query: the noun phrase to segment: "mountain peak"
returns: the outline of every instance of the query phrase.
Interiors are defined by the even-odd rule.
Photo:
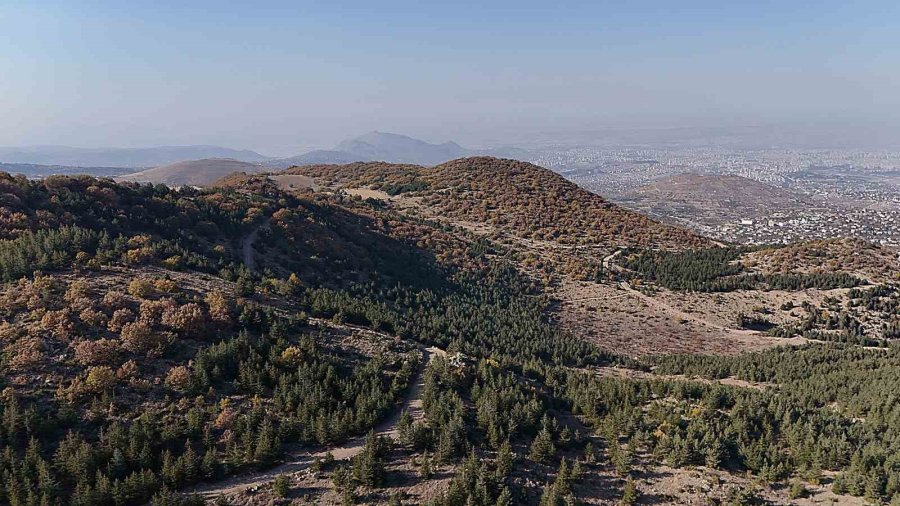
[[[400,134],[376,131],[372,131],[357,137],[343,141],[336,146],[334,150],[354,155],[360,159],[389,161],[400,163],[411,163],[425,165],[433,165],[468,155],[470,151],[451,141],[440,144],[433,144],[425,141]]]

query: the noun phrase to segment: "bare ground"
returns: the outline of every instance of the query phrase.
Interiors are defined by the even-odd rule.
[[[276,174],[269,176],[269,179],[274,180],[280,189],[284,190],[301,189],[309,189],[316,191],[322,187],[312,178],[307,176],[294,174]]]
[[[701,312],[692,312],[678,305],[665,294],[646,295],[627,283],[605,284],[565,280],[553,295],[562,302],[558,314],[564,328],[576,335],[590,340],[606,350],[633,356],[666,353],[719,354],[736,354],[792,343],[791,340],[773,338],[757,332],[727,326],[722,319],[712,318]]]

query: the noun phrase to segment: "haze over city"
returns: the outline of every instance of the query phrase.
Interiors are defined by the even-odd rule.
[[[0,5],[0,146],[57,145],[96,147],[213,144],[279,156],[332,146],[343,139],[372,130],[403,132],[432,142],[457,141],[470,148],[573,140],[590,143],[598,131],[685,128],[773,127],[809,133],[822,146],[835,142],[863,147],[896,146],[900,131],[900,6],[895,2],[729,2],[707,1],[571,2],[503,1],[491,2],[443,2],[435,6],[410,2],[252,2],[223,8],[219,2],[8,1]]]

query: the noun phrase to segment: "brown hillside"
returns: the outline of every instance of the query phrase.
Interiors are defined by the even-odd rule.
[[[551,171],[525,162],[487,157],[476,157],[455,160],[433,167],[376,163],[358,163],[340,166],[332,165],[289,168],[288,173],[303,174],[346,189],[364,187],[384,190],[391,194],[406,192],[421,198],[421,202],[436,215],[456,221],[485,224],[520,238],[552,242],[568,246],[638,246],[676,248],[709,246],[709,241],[683,229],[664,225],[610,203],[601,197],[582,188]]]
[[[774,212],[789,212],[803,206],[808,207],[813,206],[805,197],[758,181],[735,175],[710,175],[686,173],[662,179],[636,189],[623,196],[619,203],[654,216],[675,216],[711,224],[733,221],[747,217],[764,216]]]

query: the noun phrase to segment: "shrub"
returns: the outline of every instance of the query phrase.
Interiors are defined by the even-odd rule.
[[[106,338],[94,341],[87,340],[78,342],[73,345],[76,361],[83,365],[112,365],[118,360],[120,353],[120,347],[119,342]]]
[[[116,375],[110,367],[106,366],[96,366],[89,369],[86,377],[85,384],[91,391],[100,392],[111,389],[116,384]]]
[[[161,319],[163,324],[184,335],[189,336],[196,336],[202,333],[205,327],[205,317],[202,309],[197,303],[189,303],[181,306],[167,308],[163,313]]]
[[[126,324],[122,329],[121,335],[124,346],[127,350],[135,353],[151,355],[161,354],[170,341],[169,337],[162,333],[154,332],[152,328],[143,321],[139,321]]]
[[[134,314],[131,310],[123,308],[115,310],[107,326],[108,330],[112,332],[119,332],[129,323],[134,322]]]
[[[126,307],[130,302],[129,297],[124,293],[120,291],[108,291],[102,299],[103,306],[110,310],[114,310]]]
[[[288,476],[284,474],[278,474],[273,481],[273,490],[276,496],[282,498],[287,497],[290,491],[290,481]]]
[[[191,380],[191,374],[189,369],[185,366],[178,366],[171,368],[167,374],[165,381],[166,385],[175,390],[184,391],[189,388]]]
[[[153,282],[147,279],[139,278],[130,282],[128,286],[128,293],[136,297],[144,299],[150,297],[155,291]]]

